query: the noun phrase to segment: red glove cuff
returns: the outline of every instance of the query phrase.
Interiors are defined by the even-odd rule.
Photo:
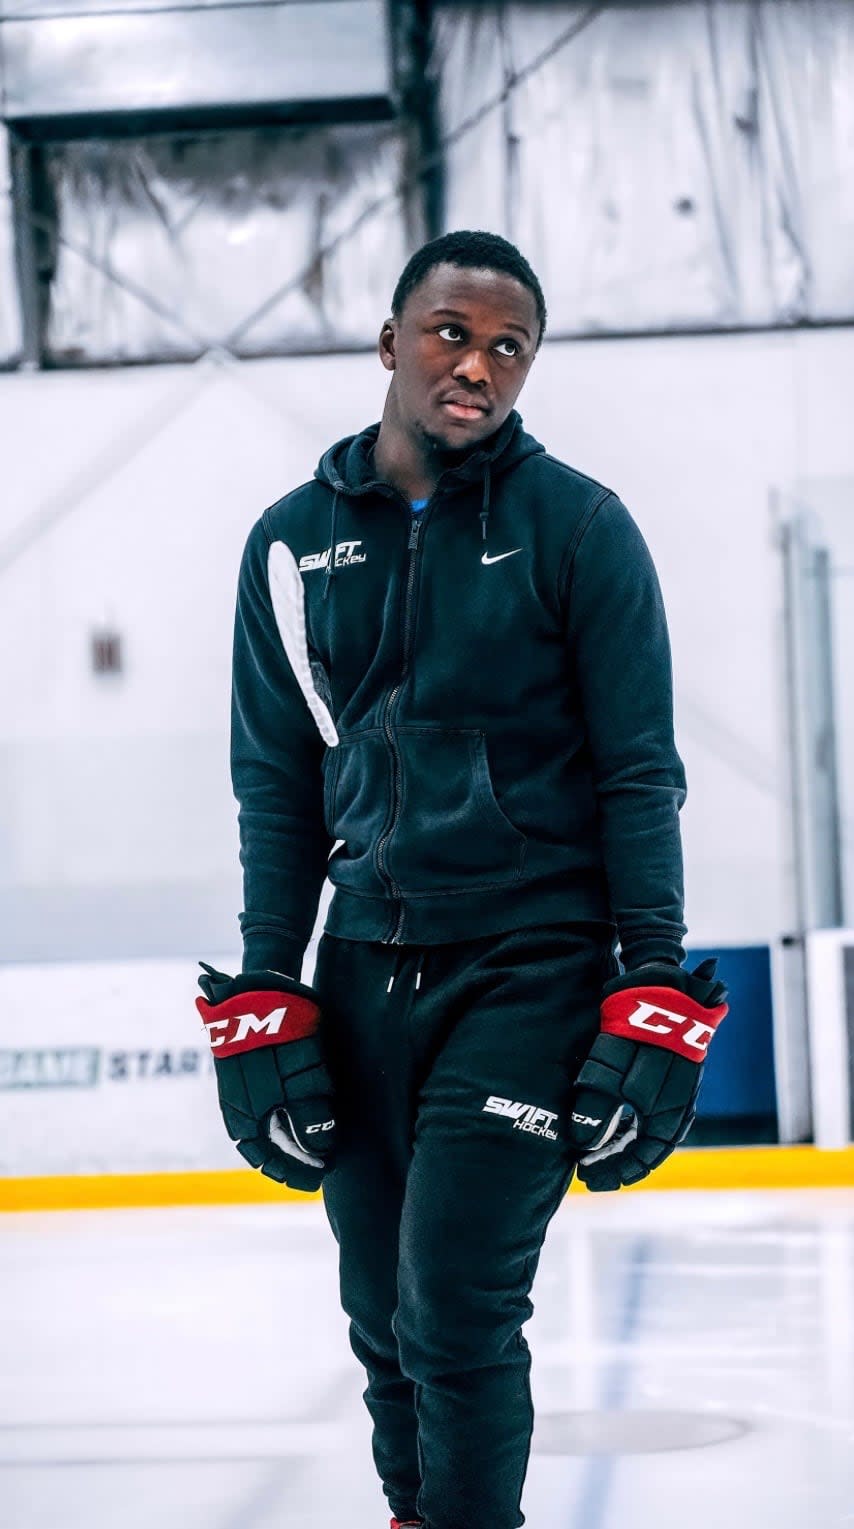
[[[241,993],[212,1006],[204,997],[195,998],[196,1006],[207,1029],[212,1051],[215,1057],[226,1058],[265,1046],[303,1039],[315,1033],[319,1027],[320,1007],[302,995],[270,990]]]
[[[729,1011],[726,1002],[710,1009],[670,986],[638,986],[611,993],[601,1004],[601,1031],[637,1042],[661,1047],[699,1064],[705,1061],[710,1042],[718,1026]]]

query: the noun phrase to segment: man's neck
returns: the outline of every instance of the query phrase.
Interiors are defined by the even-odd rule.
[[[421,450],[402,432],[383,418],[374,451],[374,460],[377,476],[389,483],[409,500],[429,499],[444,468],[437,454]]]

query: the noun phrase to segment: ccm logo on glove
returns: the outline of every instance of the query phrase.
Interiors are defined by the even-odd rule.
[[[658,1045],[689,1060],[700,1061],[705,1059],[709,1044],[718,1026],[727,1013],[727,1006],[723,1004],[711,1010],[685,995],[680,997],[680,1007],[678,1011],[670,1007],[675,995],[672,988],[644,988],[642,999],[637,996],[637,990],[612,993],[601,1005],[601,1032],[631,1039],[642,1038],[647,1044]]]
[[[250,991],[238,995],[214,1006],[203,998],[196,998],[196,1005],[207,1029],[211,1048],[220,1058],[237,1055],[260,1046],[282,1043],[307,1037],[317,1031],[319,1018],[318,1004],[296,994],[286,1005],[281,1003],[281,993]]]

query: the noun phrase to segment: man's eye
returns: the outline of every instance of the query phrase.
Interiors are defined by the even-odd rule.
[[[519,349],[517,342],[511,339],[505,339],[498,343],[495,347],[500,354],[511,357],[518,355]]]
[[[437,332],[439,336],[453,342],[458,342],[462,337],[462,332],[458,326],[451,324],[440,327]]]

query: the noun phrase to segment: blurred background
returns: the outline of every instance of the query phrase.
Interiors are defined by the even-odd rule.
[[[519,404],[527,424],[555,454],[617,489],[641,526],[660,572],[673,639],[677,737],[690,782],[683,815],[690,952],[719,952],[736,1014],[712,1055],[695,1142],[851,1141],[854,851],[854,10],[850,0],[685,0],[678,4],[458,3],[454,0],[169,0],[0,0],[0,997],[0,1095],[11,1129],[0,1150],[5,1175],[236,1166],[212,1105],[208,1063],[188,1007],[197,957],[236,961],[241,890],[227,741],[233,602],[242,543],[263,508],[309,476],[324,446],[379,417],[387,381],[374,348],[398,272],[417,244],[449,228],[488,227],[516,241],[541,277],[550,310],[549,335]],[[68,1128],[46,1128],[43,1088]]]
[[[597,4],[414,0],[0,0],[0,1208],[29,1212],[0,1219],[0,1526],[4,1529],[329,1529],[387,1522],[372,1464],[362,1373],[350,1355],[324,1208],[253,1174],[233,1153],[217,1108],[210,1053],[193,1007],[198,957],[235,969],[242,893],[228,755],[231,636],[238,566],[246,535],[265,507],[311,475],[322,450],[379,417],[387,383],[375,345],[402,264],[424,239],[454,228],[491,228],[520,245],[544,284],[551,328],[519,404],[527,424],[554,454],[617,490],[639,523],[660,572],[673,642],[677,740],[690,783],[683,820],[690,963],[713,951],[730,988],[731,1014],[711,1053],[692,1141],[635,1194],[570,1196],[546,1242],[531,1333],[537,1418],[525,1502],[531,1529],[841,1526],[854,1502],[854,6],[851,0],[697,0]]]

